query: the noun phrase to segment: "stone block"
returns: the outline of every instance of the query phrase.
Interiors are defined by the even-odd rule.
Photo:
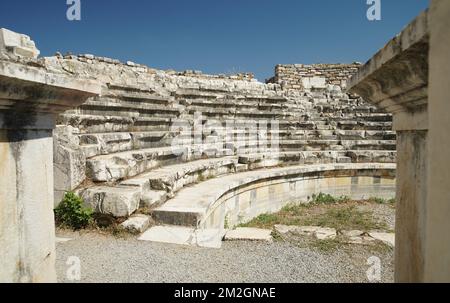
[[[78,144],[78,140],[76,136],[73,136],[73,128],[69,126],[64,126],[55,128],[53,135],[54,137],[54,146],[53,161],[54,165],[53,169],[54,173],[54,186],[55,192],[54,196],[55,200],[55,207],[59,204],[65,192],[76,189],[86,178],[86,158],[84,153]]]
[[[94,209],[98,213],[109,215],[117,218],[124,217],[128,217],[138,209],[139,205],[141,192],[139,188],[125,187],[121,187],[95,187],[84,190],[81,196],[87,205]]]
[[[395,247],[395,234],[393,233],[387,233],[375,232],[371,232],[370,231],[369,236],[388,245],[392,247]]]
[[[210,248],[221,248],[221,239],[223,235],[220,231],[215,229],[197,230],[192,228],[173,226],[156,226],[147,230],[138,240],[141,241],[157,242],[162,243],[182,245],[195,246]]]
[[[36,48],[35,43],[34,43],[29,36],[21,34],[2,28],[0,30],[0,53],[4,52],[12,54],[16,56],[30,58],[37,58],[41,52]]]
[[[326,228],[314,226],[294,226],[276,225],[275,230],[279,233],[283,235],[289,234],[289,233],[302,236],[306,236],[313,237],[319,240],[334,239],[337,235],[336,230],[331,228]]]
[[[139,215],[141,214],[137,215],[132,216],[127,220],[121,224],[122,227],[129,231],[133,233],[141,233],[143,232],[149,227],[150,223],[150,217],[145,215]]]

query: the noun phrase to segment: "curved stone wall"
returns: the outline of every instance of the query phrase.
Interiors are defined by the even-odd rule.
[[[289,203],[308,203],[314,194],[327,193],[337,196],[348,196],[354,199],[367,199],[371,197],[395,198],[395,164],[365,163],[367,164],[342,164],[308,165],[240,173],[209,180],[181,190],[175,198],[155,210],[154,217],[163,225],[178,225],[191,227],[198,233],[211,237],[211,241],[216,241],[223,236],[225,226],[230,227],[247,222],[261,214],[276,212]]]
[[[264,213],[273,213],[290,203],[306,203],[310,202],[314,194],[324,193],[336,196],[347,196],[353,199],[367,199],[372,197],[391,198],[395,197],[395,183],[394,170],[378,169],[350,169],[352,170],[319,171],[296,175],[290,175],[281,178],[260,180],[246,186],[239,187],[223,196],[217,201],[218,209],[212,211],[210,215],[205,218],[205,225],[214,225],[217,210],[219,218],[225,217],[230,227],[245,223]],[[224,210],[226,215],[219,213]],[[220,209],[221,204],[224,208]]]

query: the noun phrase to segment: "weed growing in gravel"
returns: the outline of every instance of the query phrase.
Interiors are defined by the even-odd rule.
[[[93,221],[93,210],[84,206],[84,201],[78,196],[72,192],[67,192],[61,202],[55,210],[55,217],[57,225],[64,227],[70,228],[76,230],[82,229],[88,227]]]
[[[274,241],[278,242],[280,241],[284,241],[284,239],[282,235],[276,231],[274,231],[276,230],[272,231],[271,235]]]
[[[396,200],[396,198],[388,199],[381,198],[377,197],[372,197],[368,199],[367,202],[377,204],[384,205],[388,205],[394,208],[395,208]]]
[[[382,198],[374,197],[370,197],[368,201],[371,203],[381,204],[385,204],[386,202],[386,200]]]
[[[124,228],[119,225],[115,224],[113,224],[113,225],[105,229],[107,232],[111,233],[114,237],[118,238],[122,238],[126,239],[126,238],[130,237],[131,234]]]
[[[247,223],[243,224],[241,224],[237,227],[249,227],[268,228],[272,228],[273,226],[279,224],[283,224],[280,222],[284,222],[283,216],[283,211],[279,212],[281,213],[273,214],[262,214],[251,221]]]
[[[331,252],[337,249],[341,246],[342,246],[342,242],[341,242],[337,239],[327,239],[325,240],[314,240],[310,241],[310,246],[317,249],[322,252]]]
[[[320,193],[317,195],[313,194],[311,203],[314,204],[330,204],[343,203],[350,202],[351,200],[351,198],[346,196],[335,197],[329,194]]]
[[[364,231],[379,230],[385,230],[388,228],[386,224],[375,220],[373,216],[372,212],[358,210],[355,206],[348,206],[350,207],[330,209],[324,213],[309,217],[305,221],[305,225],[312,226],[317,226],[333,228],[337,230],[360,230]]]

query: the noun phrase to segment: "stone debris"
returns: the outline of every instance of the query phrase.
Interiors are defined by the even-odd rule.
[[[224,238],[225,241],[238,241],[242,240],[251,241],[257,241],[272,242],[272,230],[253,228],[237,228],[227,232]]]
[[[336,230],[332,228],[318,228],[314,233],[314,237],[319,240],[326,240],[335,239],[336,237]]]
[[[392,247],[395,247],[395,234],[393,233],[388,233],[374,232],[370,232],[369,235],[371,237],[388,245]]]
[[[6,29],[0,27],[0,53],[6,54],[10,54],[14,56],[35,59],[39,56],[40,52],[36,47],[34,41],[32,41],[30,37],[26,35],[16,33]]]
[[[344,237],[345,243],[349,244],[353,244],[366,245],[371,243],[375,241],[380,241],[387,245],[391,247],[395,247],[395,234],[391,233],[373,232],[365,232],[357,230],[345,231],[340,231],[337,233],[335,229],[312,226],[295,226],[277,225],[273,228],[278,234],[285,235],[292,234],[302,236],[313,237],[319,240],[324,240],[335,239],[338,235]]]
[[[134,215],[121,224],[121,226],[130,232],[135,233],[143,233],[149,227],[150,223],[150,217],[145,215],[137,214],[139,215]]]
[[[57,237],[56,236],[55,241],[57,244],[60,243],[64,243],[74,240],[70,238],[58,237]]]
[[[337,235],[336,230],[331,228],[326,228],[314,226],[294,226],[276,225],[274,228],[276,232],[283,235],[292,234],[303,236],[313,237],[319,240],[324,240],[335,239]]]
[[[194,228],[190,228],[174,226],[156,226],[150,228],[137,239],[141,241],[157,242],[162,243],[183,245],[192,246],[196,246],[208,248],[221,248],[221,242],[221,231],[213,229],[203,230],[197,230]]]

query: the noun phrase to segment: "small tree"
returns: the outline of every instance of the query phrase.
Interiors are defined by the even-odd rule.
[[[85,228],[92,222],[93,218],[93,210],[89,208],[84,207],[84,203],[82,199],[73,192],[67,192],[64,197],[62,201],[59,205],[55,210],[55,216],[57,224],[63,226],[71,228],[77,230]]]

